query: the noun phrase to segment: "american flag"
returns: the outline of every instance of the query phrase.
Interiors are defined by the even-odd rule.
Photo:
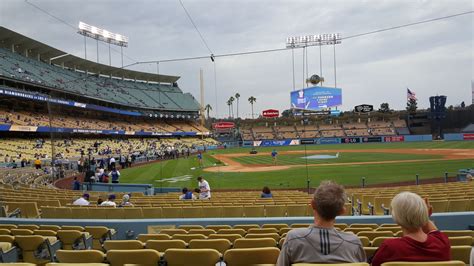
[[[407,101],[413,100],[417,100],[416,95],[416,94],[409,89],[407,87]]]

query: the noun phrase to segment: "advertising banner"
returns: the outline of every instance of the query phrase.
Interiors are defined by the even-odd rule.
[[[283,140],[267,140],[255,141],[253,142],[253,146],[257,147],[258,146],[263,147],[278,146],[282,146],[299,145],[300,143],[300,141],[295,139],[296,140],[290,139],[287,139]]]
[[[235,128],[235,123],[233,122],[216,122],[218,123],[213,123],[212,125],[214,129],[228,129]]]
[[[315,140],[313,139],[301,139],[300,141],[302,145],[309,144],[314,144],[315,142]]]
[[[312,87],[291,92],[290,96],[291,98],[291,108],[309,110],[322,110],[335,107],[342,105],[342,89],[338,88],[318,87]]]
[[[338,138],[321,138],[316,140],[316,144],[338,144],[340,143],[340,139]]]
[[[382,142],[382,137],[362,137],[362,142],[367,143]]]
[[[373,105],[363,104],[361,105],[355,106],[354,108],[354,112],[361,113],[365,113],[372,112],[374,110]]]
[[[341,138],[341,143],[360,143],[361,141],[359,137],[348,137],[344,138]]]
[[[463,139],[466,140],[474,140],[474,133],[466,133],[468,134],[463,134]]]
[[[388,137],[384,137],[384,142],[404,142],[404,136],[386,136]]]
[[[278,117],[279,115],[279,110],[273,109],[270,109],[262,111],[262,116],[267,118],[271,118]]]

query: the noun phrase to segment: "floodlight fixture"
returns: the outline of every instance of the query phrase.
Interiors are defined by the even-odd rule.
[[[113,33],[107,30],[103,29],[87,24],[83,22],[79,22],[78,31],[79,34],[101,41],[119,46],[123,47],[127,47],[128,45],[129,38],[123,35],[115,33]]]
[[[286,48],[299,48],[311,46],[316,46],[329,45],[340,44],[342,40],[341,35],[340,33],[333,33],[331,34],[326,34],[310,35],[294,37],[288,37],[286,41]]]

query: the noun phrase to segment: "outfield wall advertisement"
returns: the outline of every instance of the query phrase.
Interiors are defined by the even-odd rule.
[[[290,93],[291,101],[291,108],[309,110],[313,110],[318,111],[336,107],[342,105],[342,89],[338,88],[318,87],[309,87],[311,88],[301,89]]]

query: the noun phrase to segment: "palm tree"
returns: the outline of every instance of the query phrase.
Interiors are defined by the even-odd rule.
[[[230,98],[227,102],[227,104],[229,107],[229,119],[231,116],[231,104],[232,104],[230,100]]]
[[[207,119],[209,119],[210,115],[209,114],[212,109],[212,106],[209,104],[207,104],[204,109],[207,113]]]
[[[231,109],[232,117],[234,117],[233,107],[233,103],[235,100],[235,99],[232,95],[229,99],[231,105]]]
[[[253,105],[256,101],[256,98],[253,96],[252,96],[248,98],[249,103],[251,104],[252,118],[253,120],[254,118],[254,112]]]
[[[236,107],[237,111],[237,118],[239,118],[239,102],[240,94],[238,93],[236,93],[235,96],[237,103],[237,109]]]

